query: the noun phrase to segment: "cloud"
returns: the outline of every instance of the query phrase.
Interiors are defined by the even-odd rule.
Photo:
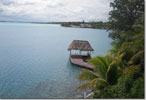
[[[88,21],[106,21],[108,18],[108,13],[111,9],[109,6],[111,0],[0,0],[0,20],[7,20],[32,21],[79,21],[83,20]],[[6,17],[3,17],[4,16]]]

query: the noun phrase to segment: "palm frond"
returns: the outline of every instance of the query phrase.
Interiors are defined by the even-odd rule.
[[[123,75],[130,74],[131,74],[139,70],[140,70],[140,65],[133,65],[128,67],[123,71]]]
[[[81,72],[81,74],[79,76],[79,80],[84,81],[88,80],[92,80],[99,77],[101,76],[97,74],[99,73],[95,73],[89,70],[85,69],[84,68]]]
[[[144,26],[140,24],[135,24],[137,25],[133,25],[133,30],[134,28],[135,32],[142,32],[140,31],[144,30]]]
[[[87,82],[83,84],[78,88],[76,89],[79,91],[82,89],[86,88],[90,88],[96,90],[100,89],[106,86],[108,83],[107,81],[101,78],[96,78],[91,81]]]
[[[90,58],[89,63],[95,65],[94,71],[99,74],[102,78],[106,78],[105,77],[106,68],[104,64],[98,57],[95,57],[91,59]]]
[[[80,91],[80,90],[88,87],[89,88],[93,88],[91,81],[85,83],[81,85],[79,85],[81,86],[76,89],[79,91]]]
[[[140,59],[144,59],[144,50],[142,50],[140,51],[134,55],[132,57],[129,62],[129,64],[137,64],[135,63],[139,62]]]
[[[107,70],[109,65],[109,61],[108,61],[107,57],[98,57],[99,60],[100,58],[100,60],[103,64],[105,68],[105,70]]]
[[[106,74],[106,79],[109,84],[115,84],[117,81],[118,75],[119,77],[118,67],[116,63],[114,62],[112,63],[111,63]]]

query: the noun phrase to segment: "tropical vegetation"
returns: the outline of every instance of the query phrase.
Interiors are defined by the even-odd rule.
[[[113,0],[115,1],[111,3],[111,7],[113,7],[113,11],[110,11],[110,16],[108,24],[108,29],[112,31],[111,32],[108,36],[115,40],[111,43],[112,47],[107,55],[103,56],[104,57],[99,56],[92,58],[88,60],[88,63],[93,64],[95,67],[93,71],[88,70],[86,69],[82,70],[82,71],[78,79],[85,82],[77,89],[80,90],[84,88],[89,88],[93,91],[93,95],[89,97],[92,98],[144,98],[144,45],[144,0]]]
[[[76,26],[77,27],[81,27],[81,25],[85,25],[84,29],[85,28],[89,28],[100,29],[106,29],[107,27],[107,22],[101,22],[103,21],[97,22],[87,22],[81,21],[83,22],[63,22],[62,21],[61,26],[68,27]]]

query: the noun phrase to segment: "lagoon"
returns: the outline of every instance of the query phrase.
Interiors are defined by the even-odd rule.
[[[6,23],[1,22],[0,25],[0,98],[83,98],[83,92],[76,91],[76,88],[82,83],[78,79],[79,73],[83,69],[71,64],[69,60],[69,53],[67,49],[72,40],[85,40],[89,41],[91,45],[95,50],[93,56],[102,56],[106,54],[107,50],[111,48],[110,44],[112,40],[108,36],[108,32],[105,30],[94,29],[84,28],[75,28],[63,27],[59,25],[55,24],[41,24],[19,23]]]

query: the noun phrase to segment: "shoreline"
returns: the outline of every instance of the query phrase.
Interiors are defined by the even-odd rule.
[[[66,27],[71,28],[80,28],[84,29],[82,28],[87,29],[85,28],[90,29],[96,29],[107,30],[104,28],[99,28],[87,27],[81,27],[77,26],[77,27],[68,26],[64,26],[60,24],[60,26],[64,27],[68,28]]]

